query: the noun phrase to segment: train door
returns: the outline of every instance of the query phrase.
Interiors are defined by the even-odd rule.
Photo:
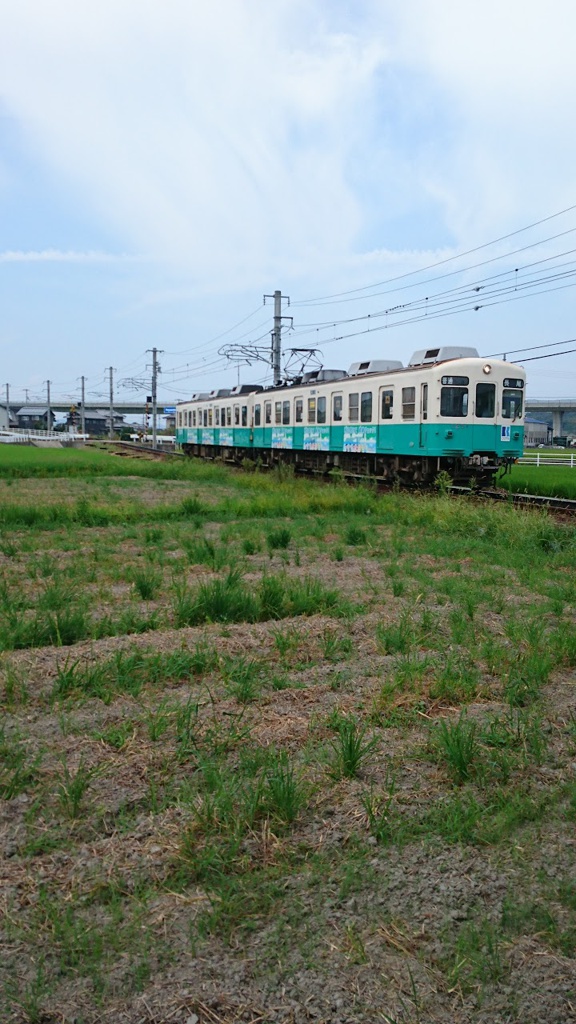
[[[497,401],[496,386],[493,382],[482,381],[475,384],[475,392],[470,396],[473,400],[473,429],[472,450],[476,452],[495,452],[499,450],[500,430],[497,424]]]
[[[259,448],[264,447],[264,433],[263,414],[262,401],[256,397],[253,404],[252,437],[254,447]]]
[[[343,451],[344,445],[343,406],[343,393],[340,391],[331,393],[330,426],[330,451]]]
[[[427,436],[428,430],[428,384],[421,384],[420,393],[419,439],[420,448],[423,449],[427,447],[428,440]]]
[[[380,389],[379,396],[379,423],[378,432],[377,451],[385,452],[394,450],[394,432],[393,428],[394,410],[394,388],[388,385]]]

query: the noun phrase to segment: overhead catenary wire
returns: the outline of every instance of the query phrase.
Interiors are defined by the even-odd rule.
[[[558,289],[543,288],[543,285],[568,277],[576,277],[576,263],[574,269],[562,274],[554,274],[544,279],[528,282],[514,282],[500,288],[487,291],[481,296],[476,286],[467,286],[456,291],[465,291],[467,295],[458,296],[453,290],[435,295],[423,297],[388,309],[343,321],[335,321],[320,328],[296,329],[294,335],[299,338],[314,335],[321,346],[340,340],[410,323],[436,319],[440,316],[467,310],[478,310],[494,305],[525,298],[525,292],[532,289],[536,295]],[[319,338],[320,331],[332,330],[342,325],[366,321],[369,325],[365,330],[337,335],[333,338]],[[411,310],[415,312],[424,311],[423,316],[406,317]],[[498,302],[492,301],[496,296],[509,294],[509,299],[502,299]],[[373,325],[374,321],[386,316],[386,323]],[[440,301],[444,295],[451,296],[447,301]],[[565,287],[574,286],[575,282]]]
[[[479,290],[485,287],[486,283],[492,282],[508,277],[513,274],[515,283],[523,280],[517,276],[533,268],[576,253],[576,247],[526,264],[521,267],[509,268],[498,273],[428,295],[423,298],[416,299],[377,311],[366,314],[334,320],[305,323],[294,329],[297,335],[308,330],[332,327],[347,323],[355,322],[377,316],[387,314],[397,309],[406,308],[415,303],[429,300],[440,295],[457,294],[462,291]],[[563,267],[576,265],[576,260],[572,260],[553,268],[557,271]]]
[[[500,237],[472,248],[434,262],[424,267],[395,276],[376,283],[319,297],[293,301],[290,305],[295,306],[314,304],[319,304],[345,296],[360,293],[420,274],[482,250],[490,247],[524,232],[532,229],[559,217],[576,210],[576,203],[564,209]]]

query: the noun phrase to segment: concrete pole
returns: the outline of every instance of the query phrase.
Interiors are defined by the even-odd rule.
[[[113,410],[113,367],[109,367],[109,383],[110,387],[109,410],[109,439],[113,440],[114,433]]]
[[[81,433],[85,435],[85,377],[81,375]]]
[[[154,347],[151,351],[153,356],[152,369],[151,395],[152,403],[152,445],[155,450],[157,447],[157,380],[158,374],[161,370],[157,357],[161,351]]]
[[[553,436],[563,436],[563,414],[564,410],[553,410]]]
[[[52,418],[51,411],[51,402],[50,387],[51,383],[49,380],[46,382],[47,390],[47,424],[46,429],[51,431],[51,422]]]
[[[282,295],[280,290],[275,290],[274,295],[274,326],[272,334],[272,362],[273,382],[276,386],[281,383],[281,304]]]
[[[7,429],[11,428],[10,427],[10,419],[9,396],[9,386],[7,382],[5,386],[6,390],[6,403],[7,425]]]
[[[157,449],[157,374],[158,370],[157,363],[157,350],[154,346],[152,350],[153,357],[152,374],[152,443],[153,449]]]

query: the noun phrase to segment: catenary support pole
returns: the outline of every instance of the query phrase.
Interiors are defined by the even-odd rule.
[[[153,449],[157,449],[157,380],[158,374],[161,370],[157,357],[160,351],[155,347],[151,350],[153,355],[152,370],[151,397],[152,397],[152,443]]]
[[[84,434],[86,433],[85,426],[85,377],[81,375],[81,408],[80,412],[81,420],[81,433]]]
[[[282,316],[281,307],[283,298],[287,298],[288,304],[290,303],[290,299],[282,295],[281,290],[275,290],[273,296],[269,295],[264,295],[264,304],[267,298],[274,298],[274,324],[272,332],[271,357],[271,365],[274,385],[278,385],[282,383],[282,371],[281,367],[282,357],[281,335],[282,325]]]
[[[282,297],[280,289],[274,292],[274,325],[272,337],[272,360],[273,382],[275,386],[281,383],[281,357],[282,353],[281,346],[281,301]]]
[[[113,400],[113,367],[109,367],[109,384],[110,388],[109,407],[109,439],[113,441],[114,431]]]
[[[51,404],[51,400],[50,387],[51,383],[50,380],[46,380],[47,394],[47,422],[46,429],[50,431],[52,426],[51,419],[52,421]]]

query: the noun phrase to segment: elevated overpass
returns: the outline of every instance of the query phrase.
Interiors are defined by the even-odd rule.
[[[565,412],[570,411],[576,411],[576,399],[535,399],[527,398],[525,408],[526,412],[533,415],[537,415],[544,412],[552,413],[553,425],[553,436],[560,436],[564,434],[563,423],[563,417]]]
[[[125,415],[151,413],[151,404],[142,399],[122,400],[115,399],[113,403],[114,411]],[[48,404],[45,400],[27,401],[20,401],[10,398],[10,409],[17,410],[36,409],[40,406],[44,407]],[[69,400],[51,399],[50,404],[51,411],[68,413],[73,407],[78,409],[78,404]],[[158,397],[157,402],[158,415],[166,415],[168,410],[173,410],[177,402],[185,399],[171,398],[164,401]],[[84,406],[85,411],[108,410],[110,405],[108,399],[104,398],[99,400],[85,401]],[[0,405],[5,406],[5,401],[0,401]]]

